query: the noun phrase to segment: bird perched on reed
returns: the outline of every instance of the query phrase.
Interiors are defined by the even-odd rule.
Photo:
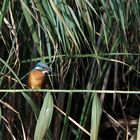
[[[47,75],[50,71],[51,73],[51,70],[46,63],[45,63],[41,61],[37,63],[35,67],[30,73],[28,77],[28,86],[32,89],[41,89],[45,87],[46,81],[46,73]]]

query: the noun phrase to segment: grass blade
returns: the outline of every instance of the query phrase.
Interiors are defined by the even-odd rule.
[[[3,19],[7,9],[8,9],[9,1],[10,0],[4,0],[3,3],[0,15],[0,30],[1,28],[3,23]]]
[[[98,135],[100,120],[102,112],[101,102],[100,101],[97,95],[97,94],[96,92],[93,99],[92,108],[91,123],[91,132],[90,130],[91,134],[90,140],[98,140]]]
[[[37,121],[37,123],[34,136],[34,140],[43,140],[44,137],[46,132],[50,125],[52,117],[53,111],[53,99],[51,94],[49,93],[48,92],[46,96],[45,96],[43,104],[40,112],[39,117]]]

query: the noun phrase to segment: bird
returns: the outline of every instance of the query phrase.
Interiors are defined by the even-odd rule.
[[[32,89],[41,89],[45,87],[46,81],[46,74],[49,74],[51,72],[51,68],[49,68],[47,64],[45,62],[41,61],[39,62],[38,62],[35,66],[33,70],[31,70],[31,72],[29,74],[27,82],[28,86]]]

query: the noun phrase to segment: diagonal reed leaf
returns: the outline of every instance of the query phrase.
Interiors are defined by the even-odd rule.
[[[31,15],[31,12],[28,6],[26,1],[23,2],[22,0],[21,4],[23,12],[24,15],[27,23],[32,36],[34,43],[37,48],[37,49],[41,57],[42,55],[42,50],[40,46],[39,48],[40,40],[38,34],[39,33],[35,30],[37,29],[35,28],[33,19]]]
[[[49,93],[48,92],[46,96],[45,96],[43,104],[38,118],[35,130],[34,139],[35,140],[43,140],[44,137],[46,132],[47,132],[48,129],[50,125],[52,117],[53,111],[53,99],[51,94]]]
[[[31,98],[31,97],[26,94],[27,93],[22,92],[22,94],[25,99],[31,107],[33,110],[36,118],[37,117],[39,116],[39,108],[38,107]]]
[[[3,23],[3,19],[7,9],[8,9],[9,1],[10,0],[4,0],[3,3],[2,8],[0,14],[0,30],[1,28]]]
[[[97,94],[96,92],[93,98],[92,108],[91,121],[91,130],[90,131],[91,135],[90,140],[98,140],[98,136],[99,128],[100,120],[102,112],[102,108],[101,103],[97,95]]]

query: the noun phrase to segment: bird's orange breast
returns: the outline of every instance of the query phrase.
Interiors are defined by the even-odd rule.
[[[38,70],[34,70],[30,72],[28,79],[28,86],[33,89],[39,89],[43,88],[43,87],[45,83],[45,74]]]

